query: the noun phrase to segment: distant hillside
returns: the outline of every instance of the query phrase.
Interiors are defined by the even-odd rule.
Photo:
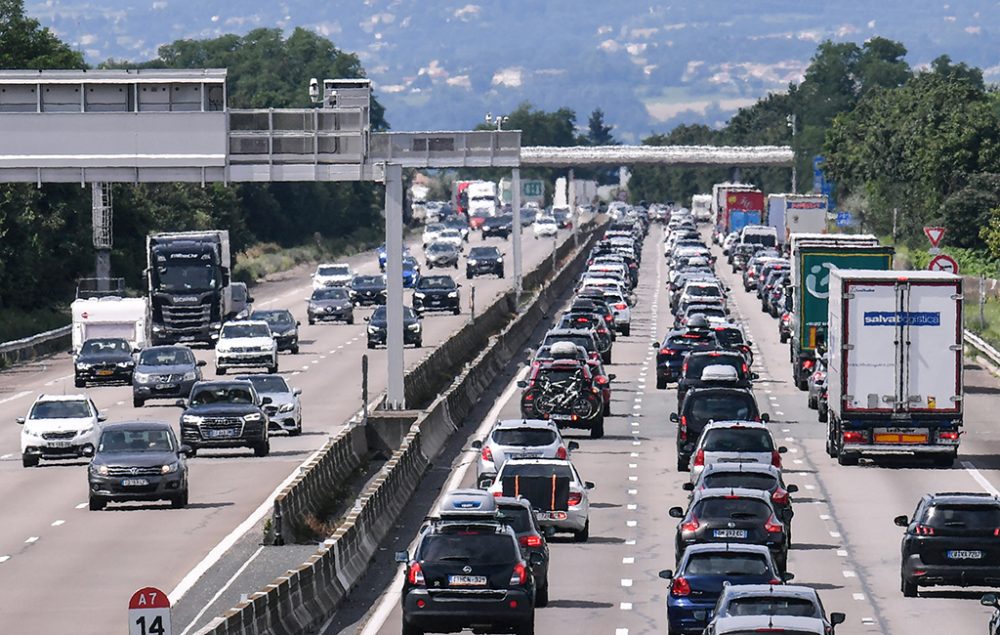
[[[203,38],[260,27],[308,27],[331,39],[339,48],[358,54],[387,110],[387,119],[395,130],[469,128],[480,122],[487,111],[500,114],[526,100],[545,110],[567,105],[577,111],[581,126],[592,108],[602,107],[618,138],[633,141],[681,122],[720,124],[737,108],[799,79],[818,43],[825,39],[862,41],[876,34],[905,43],[911,64],[923,64],[942,54],[984,68],[988,81],[1000,80],[1000,49],[991,38],[1000,31],[1000,14],[991,0],[964,0],[952,2],[843,0],[827,3],[780,0],[683,0],[670,3],[602,2],[591,0],[508,0],[475,4],[462,0],[367,0],[360,2],[182,0],[27,0],[28,12],[82,51],[92,64],[112,58],[139,61],[153,57],[158,45],[182,38]]]

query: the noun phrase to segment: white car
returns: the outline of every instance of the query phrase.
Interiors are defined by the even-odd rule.
[[[439,233],[435,242],[439,242],[452,245],[461,252],[464,240],[462,232],[456,229],[450,229],[446,228]]]
[[[501,467],[493,483],[487,490],[494,495],[525,496],[536,510],[536,517],[541,527],[550,527],[559,532],[572,532],[576,542],[586,542],[589,537],[589,499],[588,492],[595,484],[581,480],[575,467],[569,460],[553,459],[508,459]],[[553,508],[565,507],[565,511]],[[566,500],[557,500],[564,495]]]
[[[618,290],[614,289],[606,289],[604,292],[604,297],[614,316],[614,324],[616,329],[622,334],[626,336],[630,336],[631,314],[631,308],[628,302],[628,297]]]
[[[543,237],[555,237],[558,233],[558,226],[557,222],[553,217],[547,216],[542,216],[535,219],[533,226],[533,231],[536,239]]]
[[[436,241],[441,232],[447,228],[443,224],[439,223],[431,223],[425,226],[422,236],[422,244],[424,249]]]
[[[22,425],[20,440],[23,467],[35,467],[41,459],[77,458],[91,455],[96,449],[100,432],[100,424],[107,418],[98,411],[93,401],[83,394],[65,395],[43,395],[36,399],[26,416],[17,418],[17,423]]]
[[[270,398],[270,403],[263,406],[263,410],[268,415],[269,430],[283,430],[290,436],[299,436],[302,432],[302,410],[300,396],[302,392],[300,388],[291,388],[286,382],[284,377],[276,375],[252,374],[237,377],[237,379],[249,381],[261,398],[266,397]]]
[[[320,264],[312,275],[313,281],[313,289],[335,286],[349,286],[354,277],[354,273],[350,265],[337,263],[339,264]]]
[[[268,373],[278,373],[278,347],[267,322],[261,320],[229,322],[223,325],[215,349],[216,365],[216,374],[224,376],[229,368],[266,368]]]
[[[706,465],[720,463],[752,463],[782,467],[781,454],[787,452],[787,448],[775,446],[773,438],[765,423],[746,421],[716,421],[706,425],[692,454],[691,461],[691,482],[695,483]]]

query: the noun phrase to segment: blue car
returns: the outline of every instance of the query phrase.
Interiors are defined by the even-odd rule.
[[[660,577],[670,581],[671,585],[666,602],[667,606],[668,634],[673,635],[701,634],[712,617],[713,611],[725,583],[736,585],[755,584],[780,584],[792,578],[791,574],[780,575],[769,551],[766,547],[758,545],[723,543],[689,545],[682,556],[677,571],[664,570],[659,573]]]
[[[377,252],[380,271],[385,272],[387,258],[386,251],[386,247],[384,243],[380,247],[379,245]],[[404,246],[404,257],[408,257],[410,254],[409,248]]]
[[[406,255],[403,259],[403,284],[405,288],[414,288],[420,279],[420,267],[416,259]]]

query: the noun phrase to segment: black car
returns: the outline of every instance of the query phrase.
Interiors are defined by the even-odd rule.
[[[188,503],[188,477],[185,457],[190,454],[190,448],[179,444],[169,424],[151,421],[108,424],[103,429],[88,470],[90,510],[97,511],[103,509],[109,501],[146,501],[169,500],[173,508],[184,508]]]
[[[135,365],[132,346],[124,338],[94,338],[84,342],[74,360],[74,383],[76,387],[81,388],[89,384],[108,383],[124,383],[131,384]]]
[[[262,320],[268,323],[270,329],[279,351],[287,350],[294,354],[299,354],[298,326],[301,325],[287,309],[275,309],[271,310],[256,310],[250,315],[250,320]]]
[[[583,298],[577,297],[571,305],[570,310],[590,313],[594,314],[600,318],[609,330],[613,341],[616,339],[616,328],[614,314],[608,302],[603,296],[599,298],[595,296]],[[623,336],[628,334],[623,332]]]
[[[460,253],[457,247],[451,243],[441,242],[433,242],[425,250],[425,262],[428,269],[432,269],[435,267],[451,267],[457,269],[458,267]]]
[[[412,559],[406,551],[394,554],[397,561],[406,563],[404,585],[401,592],[402,635],[414,635],[428,632],[452,632],[474,627],[477,632],[513,632],[525,635],[534,634],[535,581],[532,572],[533,562],[523,557],[514,528],[494,520],[442,520],[432,521],[421,530]]]
[[[467,260],[466,275],[467,279],[471,279],[476,276],[488,274],[493,274],[500,278],[504,278],[504,266],[503,257],[500,251],[495,247],[473,247],[470,251]]]
[[[676,436],[678,471],[688,471],[691,455],[705,426],[712,421],[767,421],[767,415],[761,416],[753,393],[747,389],[723,387],[708,387],[710,388],[689,389],[677,413],[671,413],[670,420],[678,424]]]
[[[535,583],[535,606],[541,608],[547,606],[549,592],[548,573],[550,554],[545,534],[539,525],[534,511],[529,501],[522,497],[497,497],[496,501],[499,522],[510,526],[515,531],[525,559],[532,563],[531,568]],[[537,558],[531,555],[538,554]]]
[[[194,383],[202,379],[201,367],[206,365],[205,360],[197,360],[189,347],[181,345],[149,346],[140,352],[133,377],[132,390],[134,407],[142,407],[146,400],[160,398],[187,398]]]
[[[686,547],[694,544],[713,543],[730,543],[763,545],[768,548],[780,572],[785,573],[787,566],[788,545],[784,525],[773,506],[768,493],[759,490],[731,488],[701,490],[695,493],[686,511],[680,507],[670,507],[669,515],[680,520],[676,532],[675,555],[679,561]]]
[[[561,208],[556,208],[552,210],[552,215],[560,229],[572,228],[572,215],[569,209]]]
[[[512,225],[513,221],[512,216],[504,215],[487,218],[483,223],[481,229],[483,239],[490,237],[499,237],[504,239],[508,239],[512,232]]]
[[[1000,498],[990,494],[951,492],[925,495],[921,498],[912,517],[898,516],[894,519],[895,525],[906,528],[901,544],[901,591],[905,597],[917,597],[919,586],[935,586],[940,585],[997,587],[1000,583],[1000,541],[997,537],[1000,530]]]
[[[613,338],[612,333],[601,316],[587,311],[577,311],[571,310],[562,316],[557,328],[562,329],[588,329],[593,332],[595,341],[600,352],[603,363],[608,364],[612,363],[612,354]]]
[[[751,388],[753,380],[757,378],[757,374],[750,371],[747,363],[742,354],[734,351],[724,351],[714,350],[708,351],[692,352],[686,356],[677,385],[677,402],[682,403],[685,395],[690,388],[701,388],[722,385],[727,387],[744,388]],[[725,366],[733,369],[732,380],[720,380],[715,374],[704,374],[705,369],[711,366]]]
[[[765,491],[770,495],[772,504],[778,516],[786,526],[786,536],[788,544],[791,545],[792,528],[791,524],[794,514],[791,495],[799,491],[796,484],[785,484],[782,470],[770,464],[752,463],[730,463],[720,462],[706,465],[696,483],[684,483],[684,489],[693,492],[707,489],[730,488],[740,488]]]
[[[377,346],[387,344],[387,327],[386,306],[378,306],[371,317],[364,318],[368,322],[367,333],[367,348],[373,349]],[[419,315],[410,307],[404,307],[403,321],[404,325],[404,344],[412,344],[416,348],[422,348],[422,326]]]
[[[186,408],[180,419],[181,440],[191,448],[189,455],[193,457],[200,448],[224,448],[247,447],[253,449],[255,456],[268,456],[269,448],[268,419],[263,407],[271,402],[270,398],[260,397],[249,381],[231,380],[197,382],[192,388],[189,398],[179,404]]]
[[[314,290],[307,302],[307,322],[312,325],[319,321],[343,321],[347,324],[354,324],[354,299],[352,295],[353,291],[339,287],[327,287]]]
[[[653,346],[658,348],[656,359],[656,389],[666,389],[668,383],[676,381],[680,378],[685,357],[690,353],[697,351],[706,351],[715,350],[720,347],[713,331],[707,329],[699,328],[697,329],[679,329],[668,332],[660,343],[654,341]]]
[[[413,298],[413,310],[419,315],[431,311],[449,311],[456,315],[461,314],[461,300],[458,285],[451,276],[429,276],[421,277],[414,289]]]
[[[386,300],[386,282],[384,276],[380,275],[356,275],[352,280],[349,291],[350,298],[355,306],[385,305]]]

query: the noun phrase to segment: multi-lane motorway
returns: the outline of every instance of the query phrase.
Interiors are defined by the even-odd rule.
[[[790,449],[783,457],[787,481],[801,488],[795,497],[794,540],[787,566],[797,582],[818,588],[828,611],[846,611],[848,621],[837,629],[838,634],[984,633],[990,612],[977,602],[982,589],[923,589],[919,598],[905,600],[900,592],[899,543],[902,529],[893,526],[893,516],[911,513],[922,493],[940,491],[985,491],[996,493],[1000,483],[1000,439],[991,412],[1000,384],[980,367],[966,366],[966,431],[959,460],[951,470],[905,463],[840,467],[824,453],[824,427],[790,380],[787,346],[779,343],[775,320],[760,311],[757,299],[744,292],[720,259],[721,274],[733,290],[732,301],[755,344],[756,370],[762,375],[754,389],[761,408],[772,416],[771,430],[776,440]],[[680,488],[689,476],[675,471],[674,427],[667,416],[676,409],[676,392],[655,389],[655,351],[651,346],[673,323],[665,293],[666,269],[662,259],[661,230],[654,227],[647,239],[631,337],[618,337],[609,371],[617,374],[612,417],[607,420],[605,438],[593,441],[584,433],[568,431],[567,438],[577,440],[581,447],[572,457],[583,478],[598,485],[591,493],[591,535],[586,545],[559,538],[553,539],[549,607],[535,611],[537,632],[622,635],[666,632],[665,582],[656,575],[661,569],[674,568],[674,536],[676,521],[666,516],[669,506],[686,504],[686,493]],[[327,633],[400,633],[399,577],[375,591],[358,590],[350,610],[366,614],[346,624],[336,620]],[[494,419],[520,416],[514,366],[498,390],[502,395],[468,439],[480,438]],[[456,458],[446,486],[474,486],[473,449]],[[381,557],[382,576],[372,575],[387,581],[392,563]],[[397,537],[396,545],[404,545],[415,537],[413,533]]]
[[[176,511],[165,505],[111,505],[106,512],[88,511],[86,461],[48,462],[28,470],[20,465],[18,416],[23,416],[38,393],[74,393],[71,358],[65,353],[0,372],[0,498],[4,503],[0,533],[0,633],[70,633],[104,635],[126,630],[125,608],[132,591],[147,585],[157,586],[179,599],[234,541],[247,531],[259,531],[260,520],[270,509],[269,498],[293,472],[361,407],[360,358],[367,351],[371,359],[371,395],[377,394],[385,388],[385,350],[366,351],[365,322],[306,325],[305,306],[312,285],[306,271],[297,276],[254,289],[257,308],[290,308],[300,321],[301,354],[280,356],[281,372],[293,387],[303,388],[304,434],[296,439],[275,434],[268,458],[256,458],[246,451],[205,451],[190,461],[191,502],[188,508]],[[406,363],[413,364],[469,318],[469,295],[474,283],[479,311],[511,285],[511,278],[499,280],[491,276],[468,281],[461,270],[444,270],[462,283],[463,315],[432,314],[424,317],[424,350],[406,349]],[[130,387],[98,387],[87,391],[110,422],[149,417],[177,424],[180,412],[170,401],[154,401],[139,409],[132,408]],[[529,235],[523,239],[525,272],[551,254],[553,240],[533,240]],[[373,251],[347,260],[361,273],[375,273],[378,269]],[[212,376],[211,350],[198,350],[197,357],[208,360],[206,379]],[[233,604],[227,596],[205,619]],[[510,252],[511,242],[492,239],[487,242]],[[420,255],[419,242],[413,246],[414,255]],[[256,588],[239,588],[237,592],[249,593]],[[371,312],[358,309],[358,318]],[[174,624],[178,634],[185,626]]]

